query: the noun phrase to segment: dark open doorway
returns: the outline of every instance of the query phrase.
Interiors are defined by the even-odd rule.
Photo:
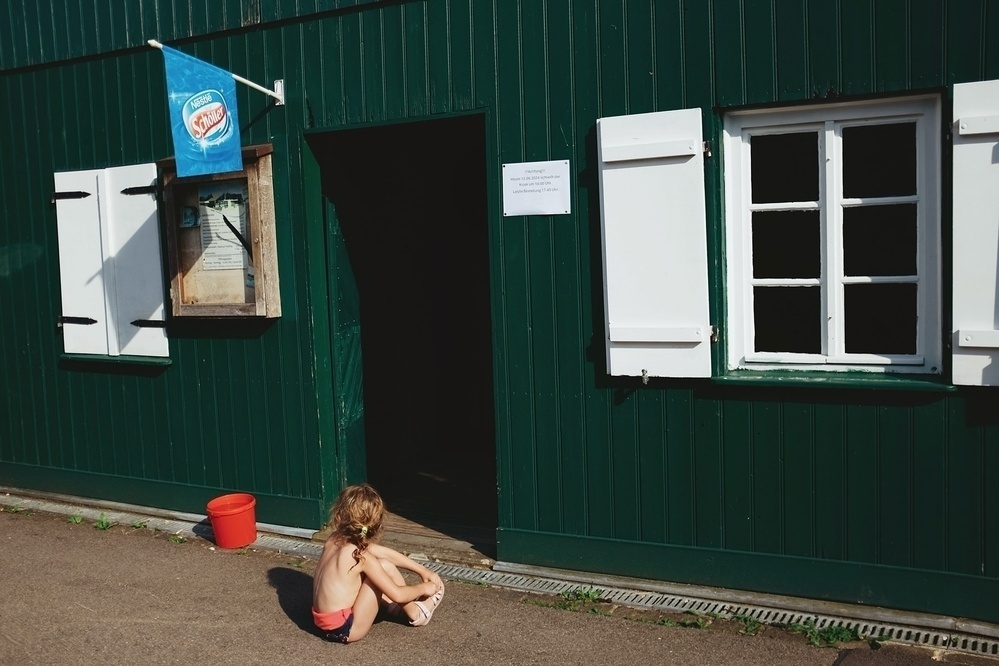
[[[383,494],[391,512],[447,534],[467,538],[472,533],[493,535],[497,522],[496,465],[493,406],[484,117],[473,115],[455,118],[314,134],[308,140],[322,171],[324,195],[332,203],[357,285],[363,364],[365,448],[368,480]]]

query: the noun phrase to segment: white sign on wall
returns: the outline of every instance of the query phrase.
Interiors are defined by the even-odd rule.
[[[571,214],[571,194],[569,164],[568,160],[547,161],[503,164],[503,216],[520,215],[548,215]]]

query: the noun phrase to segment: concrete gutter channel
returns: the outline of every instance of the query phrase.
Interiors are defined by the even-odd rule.
[[[553,569],[493,561],[472,550],[467,543],[387,532],[382,542],[411,556],[446,579],[486,585],[532,593],[558,596],[578,590],[599,590],[600,600],[629,607],[673,613],[690,613],[730,619],[734,617],[754,619],[762,624],[802,624],[813,619],[817,628],[836,627],[855,629],[863,637],[882,636],[903,644],[999,658],[999,625],[957,618],[800,598]],[[65,515],[78,515],[89,521],[97,521],[103,513],[107,520],[126,525],[141,521],[149,528],[173,534],[213,540],[212,529],[206,516],[48,493],[39,493],[0,486],[0,506]],[[314,531],[257,523],[258,539],[248,547],[318,560],[323,543],[313,540]]]

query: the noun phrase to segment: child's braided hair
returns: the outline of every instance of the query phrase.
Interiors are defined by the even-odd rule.
[[[385,508],[384,502],[375,489],[366,483],[344,487],[330,511],[331,538],[341,543],[350,543],[356,546],[353,556],[356,562],[360,563],[364,552],[370,543],[377,539],[381,532]]]

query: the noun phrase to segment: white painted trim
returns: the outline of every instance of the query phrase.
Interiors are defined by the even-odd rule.
[[[995,330],[980,331],[963,329],[957,331],[957,336],[958,346],[970,348],[999,348],[999,331]]]
[[[960,118],[956,123],[958,126],[958,134],[962,136],[999,133],[999,115],[991,115],[993,116]]]

